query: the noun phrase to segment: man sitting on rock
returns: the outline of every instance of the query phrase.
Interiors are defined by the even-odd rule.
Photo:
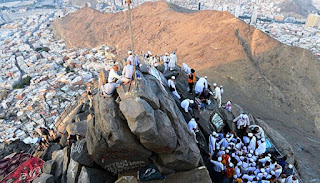
[[[109,74],[108,78],[108,82],[110,82],[111,83],[115,78],[117,80],[121,78],[121,76],[117,73],[118,69],[118,66],[114,65],[110,71]]]
[[[131,80],[134,73],[133,66],[132,66],[130,61],[127,61],[126,64],[127,64],[123,69],[122,73],[122,77],[120,78],[120,82],[124,84],[128,84]]]
[[[250,125],[250,121],[248,115],[246,114],[241,114],[233,120],[233,122],[237,122],[237,128],[240,129],[246,128],[246,127]]]
[[[115,82],[116,81],[114,77],[114,80],[111,82],[106,83],[105,85],[101,86],[101,97],[107,98],[105,97],[109,98],[113,96],[113,92],[114,92],[116,88],[120,86],[120,84]]]

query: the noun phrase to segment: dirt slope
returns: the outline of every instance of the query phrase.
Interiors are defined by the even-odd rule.
[[[156,54],[162,54],[173,50],[177,51],[179,65],[184,62],[197,70],[197,75],[208,75],[210,83],[214,81],[225,86],[225,93],[222,101],[230,100],[243,106],[250,112],[268,122],[271,126],[279,131],[292,145],[298,160],[298,165],[306,182],[320,182],[320,161],[314,162],[314,158],[318,156],[320,148],[320,106],[320,65],[316,57],[306,50],[298,48],[285,46],[258,30],[237,19],[227,12],[208,11],[194,12],[186,11],[178,7],[161,2],[155,3],[146,3],[133,10],[133,27],[136,51],[149,50]],[[58,36],[66,40],[68,47],[91,47],[101,44],[114,46],[124,57],[130,46],[130,42],[127,21],[127,14],[123,12],[114,14],[103,14],[89,8],[84,8],[61,19],[56,20],[52,26]]]

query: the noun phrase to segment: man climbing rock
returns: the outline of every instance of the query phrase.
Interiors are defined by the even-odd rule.
[[[179,99],[181,98],[179,94],[176,89],[176,85],[174,84],[176,84],[175,80],[175,76],[172,76],[171,79],[168,80],[168,83],[170,91]]]

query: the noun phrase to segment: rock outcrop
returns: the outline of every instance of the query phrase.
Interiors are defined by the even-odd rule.
[[[174,100],[169,95],[166,90],[155,77],[149,75],[145,77],[140,72],[141,78],[138,82],[138,87],[133,83],[129,92],[128,91],[129,85],[123,85],[116,90],[120,100],[119,104],[115,101],[115,97],[105,99],[97,95],[94,99],[94,108],[95,114],[88,117],[88,130],[86,135],[88,151],[95,162],[105,169],[115,174],[127,170],[139,168],[149,162],[152,154],[158,158],[151,158],[158,160],[154,162],[162,170],[182,171],[194,169],[198,167],[201,157],[199,149],[187,127],[187,123],[184,119]]]

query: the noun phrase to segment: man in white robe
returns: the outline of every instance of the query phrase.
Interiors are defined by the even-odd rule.
[[[177,62],[177,57],[175,53],[175,50],[171,55],[170,53],[170,58],[169,67],[170,71],[174,70],[176,66]]]
[[[196,94],[200,94],[199,95],[203,92],[203,90],[208,88],[207,76],[203,77],[202,77],[196,82],[195,89]]]
[[[260,155],[266,152],[266,143],[264,138],[260,140],[262,141],[260,142],[259,140],[258,143],[258,148],[254,151],[259,155]]]
[[[171,92],[179,99],[182,97],[178,94],[178,93],[176,89],[175,80],[175,76],[172,76],[171,79],[168,80],[168,84]]]
[[[221,93],[220,89],[217,85],[215,82],[213,85],[215,93],[214,99],[215,98],[218,104],[219,108],[221,108]]]
[[[233,122],[237,122],[237,128],[240,129],[243,127],[249,126],[250,125],[250,121],[248,115],[246,114],[241,114],[233,120]]]
[[[210,157],[212,157],[215,151],[216,147],[216,134],[217,136],[216,132],[213,132],[209,137],[209,149]]]
[[[163,57],[164,67],[165,65],[165,70],[163,71],[167,71],[169,68],[169,66],[170,58],[168,53],[165,53],[165,56]]]
[[[193,135],[196,142],[197,144],[198,142],[196,138],[196,133],[198,130],[198,126],[196,121],[193,117],[188,123],[188,127],[190,131]]]
[[[117,72],[118,70],[118,68],[115,64],[110,71],[109,73],[108,80],[109,83],[113,82],[113,81],[115,78],[119,80],[121,77]]]
[[[181,106],[184,110],[187,114],[188,113],[190,109],[189,108],[190,104],[193,104],[194,102],[195,101],[188,99],[186,99],[181,102]]]
[[[248,136],[251,137],[251,138],[250,142],[248,146],[249,152],[250,150],[255,151],[256,147],[256,137],[251,133],[249,133]]]

